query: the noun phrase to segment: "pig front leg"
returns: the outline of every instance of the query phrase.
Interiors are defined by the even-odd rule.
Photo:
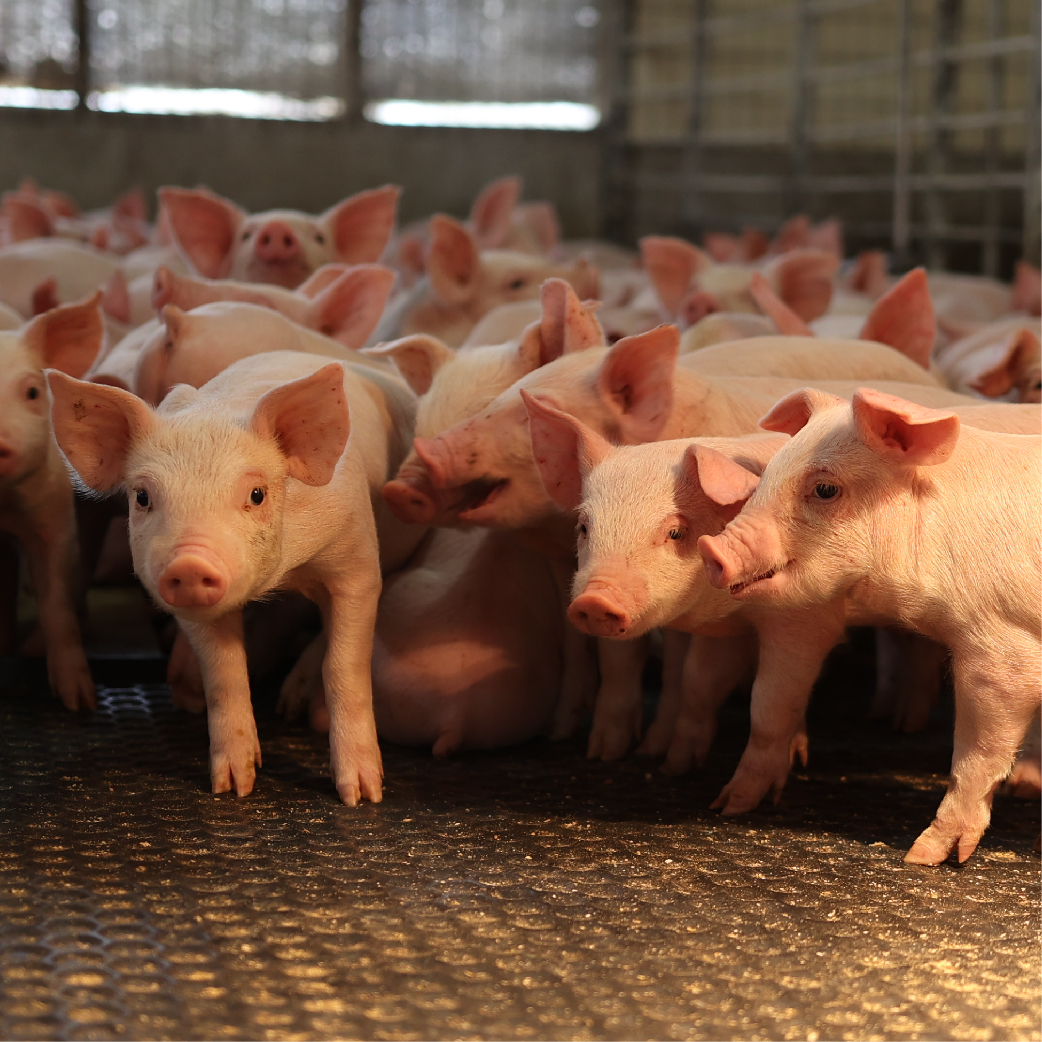
[[[952,766],[947,791],[930,826],[918,837],[904,860],[910,864],[939,865],[955,849],[959,863],[965,862],[975,850],[990,821],[993,794],[1009,772],[1019,746],[1039,705],[1038,679],[1042,662],[1042,653],[1036,637],[1012,628],[991,635],[987,648],[968,651],[953,650],[956,710]]]
[[[198,659],[182,628],[175,620],[177,631],[167,664],[166,682],[171,692],[171,701],[174,707],[192,713],[201,713],[206,711],[205,687]]]
[[[44,524],[25,532],[23,541],[37,598],[39,622],[45,641],[48,678],[51,687],[68,709],[97,709],[96,693],[84,650],[76,614],[73,584],[77,554],[75,537],[72,530],[71,503],[68,518],[70,527],[58,532]]]
[[[640,737],[642,718],[642,676],[648,645],[646,636],[622,642],[598,638],[598,656],[600,668],[600,683],[595,702],[592,728],[588,743],[587,758],[608,761],[622,758]]]
[[[752,691],[750,738],[734,775],[711,806],[729,816],[751,810],[770,792],[777,802],[787,779],[793,758],[800,746],[799,737],[811,691],[828,653],[843,637],[842,619],[826,606],[822,610],[771,612],[757,621],[759,644],[759,665]]]
[[[684,664],[692,635],[678,630],[663,629],[663,642],[662,689],[654,719],[637,751],[638,755],[655,757],[664,756],[670,745],[681,706]]]
[[[332,777],[341,800],[348,806],[357,806],[362,798],[375,802],[381,802],[383,771],[373,709],[371,663],[377,608],[381,586],[378,567],[374,562],[371,575],[356,574],[340,588],[330,591],[327,605],[322,604],[327,647],[321,670],[329,720],[330,756]]]
[[[596,662],[592,653],[592,639],[579,631],[566,619],[564,626],[561,692],[556,705],[549,738],[555,741],[567,739],[573,735],[585,711],[592,702],[596,691]]]
[[[748,632],[737,635],[714,637],[693,634],[683,666],[681,703],[663,767],[665,773],[675,775],[687,773],[693,761],[699,768],[703,765],[715,735],[719,709],[732,691],[747,676],[756,660],[757,649],[755,632]]]
[[[245,650],[243,641],[242,610],[231,612],[213,621],[199,623],[178,619],[198,660],[204,683],[210,741],[210,771],[213,794],[234,790],[239,797],[249,795],[254,786],[257,767],[261,766],[261,752],[252,708]]]

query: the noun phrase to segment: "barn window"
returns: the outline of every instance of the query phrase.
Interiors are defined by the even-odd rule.
[[[597,49],[600,3],[589,0],[367,0],[356,15],[345,0],[5,0],[0,6],[0,106],[70,108],[80,104],[99,111],[189,114],[215,113],[258,118],[329,119],[344,115],[353,84],[361,86],[366,117],[382,123],[588,129],[599,123]],[[78,67],[81,50],[87,58],[86,77]],[[86,29],[81,47],[78,23]]]

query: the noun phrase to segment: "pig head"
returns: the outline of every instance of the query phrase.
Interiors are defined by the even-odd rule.
[[[315,217],[293,210],[271,210],[251,215],[233,203],[205,189],[160,188],[159,196],[169,229],[179,249],[200,276],[212,279],[231,278],[248,282],[272,283],[292,289],[304,283],[320,266],[333,262],[349,264],[375,263],[380,258],[393,231],[399,188],[385,186],[353,195]]]

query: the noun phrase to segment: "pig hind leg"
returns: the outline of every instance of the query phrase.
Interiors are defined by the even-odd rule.
[[[1042,794],[1042,721],[1037,709],[1029,726],[1028,732],[1012,771],[1007,779],[1004,787],[1006,792],[1019,798],[1037,800]]]
[[[904,859],[911,864],[940,865],[954,849],[961,863],[971,856],[989,823],[993,795],[1008,773],[1040,700],[1038,679],[1042,662],[1042,652],[1037,639],[1019,630],[991,634],[988,651],[975,650],[954,658],[956,714],[952,768],[947,791],[930,826],[917,839]]]
[[[316,636],[303,651],[282,684],[275,711],[286,717],[287,721],[294,721],[307,710],[311,726],[319,732],[329,731],[329,717],[322,677],[322,665],[327,648],[324,630]]]
[[[656,757],[663,756],[669,747],[681,705],[684,664],[691,639],[691,634],[665,628],[662,632],[662,688],[655,717],[637,751],[638,755]]]

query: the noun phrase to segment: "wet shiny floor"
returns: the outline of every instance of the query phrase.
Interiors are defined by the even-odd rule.
[[[865,655],[854,648],[841,654],[812,709],[810,768],[793,776],[780,806],[727,820],[706,809],[739,756],[748,721],[740,698],[727,707],[720,740],[706,769],[683,778],[662,777],[648,761],[587,762],[580,741],[432,760],[427,752],[385,747],[385,802],[348,810],[334,799],[321,738],[276,720],[265,697],[257,708],[265,760],[255,793],[243,800],[207,792],[205,721],[173,710],[159,679],[156,660],[110,660],[97,668],[112,681],[97,715],[69,715],[45,694],[38,675],[6,662],[0,689],[0,1036],[9,1039],[1038,1039],[1040,1010],[1038,805],[999,797],[991,831],[966,867],[911,868],[900,857],[937,807],[950,755],[950,720],[940,711],[922,736],[897,736],[866,719]]]

